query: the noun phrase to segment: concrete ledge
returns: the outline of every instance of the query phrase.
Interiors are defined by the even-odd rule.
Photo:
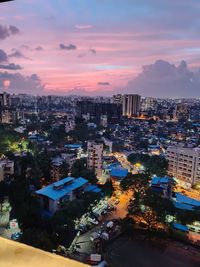
[[[31,247],[24,244],[9,240],[0,237],[0,267],[46,267],[44,266],[51,267],[85,267],[89,266],[76,261],[43,251],[42,250]]]

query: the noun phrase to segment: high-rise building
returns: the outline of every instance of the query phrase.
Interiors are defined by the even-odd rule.
[[[141,96],[136,94],[131,94],[127,95],[124,95],[123,98],[123,116],[129,116],[127,117],[137,116],[139,114],[140,108],[140,102]]]
[[[102,114],[103,115],[106,115],[108,123],[117,123],[120,121],[122,114],[122,106],[118,104],[111,103],[107,103],[103,102],[104,103],[89,101],[81,101],[77,102],[77,116],[83,118],[86,114],[87,118],[89,116],[90,119],[95,121],[98,123],[100,123]]]
[[[183,182],[183,185],[190,186],[194,185],[196,182],[200,182],[200,149],[198,148],[193,148],[173,147],[168,147],[167,152],[167,158],[169,162],[168,169],[168,174],[174,177]]]
[[[4,92],[0,94],[0,107],[5,108],[6,108],[10,107],[11,103],[11,101],[10,94],[9,94],[5,92]]]
[[[112,103],[118,104],[122,104],[123,100],[123,95],[121,94],[116,94],[118,95],[113,95],[112,99]]]
[[[102,174],[102,166],[103,148],[103,143],[101,142],[92,141],[88,141],[87,146],[87,151],[88,155],[87,162],[88,169],[94,170],[97,177],[100,177]]]
[[[11,115],[10,111],[11,101],[10,95],[5,92],[0,94],[0,123],[10,123],[11,121]]]
[[[179,121],[184,122],[188,120],[189,118],[189,110],[187,106],[188,105],[182,104],[184,103],[180,103],[176,105],[173,116],[173,119]]]

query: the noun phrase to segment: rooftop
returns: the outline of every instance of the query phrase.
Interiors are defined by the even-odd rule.
[[[111,171],[111,176],[115,177],[124,178],[127,176],[128,172],[128,170],[123,168],[112,168]]]
[[[167,176],[163,177],[159,177],[155,176],[157,177],[153,177],[151,181],[151,185],[155,186],[154,185],[166,184],[172,181],[172,178],[171,178]]]
[[[84,192],[89,192],[100,193],[102,190],[96,186],[94,185],[88,185],[84,190]]]
[[[200,207],[200,201],[197,200],[184,195],[180,193],[177,192],[175,193],[176,197],[176,201],[179,202],[190,205],[196,207]]]
[[[188,227],[184,225],[177,223],[173,223],[173,227],[176,229],[186,232],[188,231]]]
[[[42,195],[47,197],[53,200],[57,200],[67,195],[74,190],[79,188],[88,183],[88,180],[84,179],[85,178],[80,177],[76,179],[72,177],[68,177],[49,185],[35,192],[38,195]]]

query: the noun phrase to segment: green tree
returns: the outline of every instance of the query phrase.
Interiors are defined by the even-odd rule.
[[[72,167],[71,172],[72,177],[79,178],[77,177],[82,177],[88,180],[90,183],[95,184],[97,181],[97,179],[94,171],[87,168],[87,163],[86,159],[82,159],[76,160]]]

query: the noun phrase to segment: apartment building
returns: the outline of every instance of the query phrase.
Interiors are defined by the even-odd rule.
[[[200,182],[200,148],[187,148],[179,147],[173,146],[175,147],[168,147],[167,152],[167,158],[169,162],[168,169],[168,174],[174,177],[183,182],[182,184],[186,186],[191,186],[195,184],[196,182]]]
[[[102,142],[88,141],[87,146],[88,157],[87,161],[87,165],[89,169],[91,169],[95,170],[95,173],[99,178],[102,174],[102,166],[103,148],[103,144]]]
[[[2,181],[6,178],[13,175],[14,173],[14,161],[9,160],[5,159],[1,160],[0,161],[0,181]]]
[[[131,94],[129,95],[123,95],[123,116],[129,116],[127,117],[137,116],[139,114],[140,108],[140,104],[141,96],[136,94]]]

